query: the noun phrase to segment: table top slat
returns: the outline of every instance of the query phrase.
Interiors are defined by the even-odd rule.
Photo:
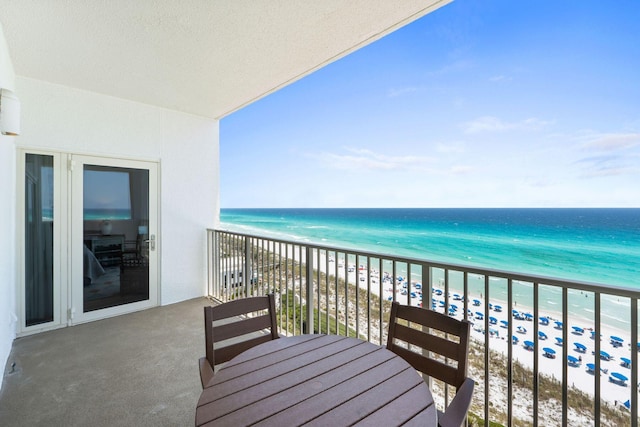
[[[386,405],[418,385],[415,380],[421,380],[416,376],[414,368],[408,368],[363,391],[356,395],[351,400],[345,400],[339,404],[334,406],[328,406],[326,412],[308,423],[309,426],[347,425],[353,424],[384,407]],[[368,376],[373,379],[377,376],[369,370]],[[362,386],[365,387],[370,383],[363,381]],[[362,390],[359,386],[358,390]]]
[[[233,383],[221,382],[205,389],[201,395],[198,405],[205,418],[214,415],[218,417],[266,398],[280,391],[290,388],[327,372],[332,371],[343,365],[356,363],[361,358],[369,353],[376,352],[386,353],[382,348],[362,341],[354,341],[346,345],[341,342],[333,342],[313,352],[309,352],[274,365],[269,365],[242,377],[236,377]],[[387,354],[386,359],[393,358]],[[254,359],[259,363],[260,359]]]
[[[419,374],[402,358],[384,348],[358,339],[339,336],[304,335],[273,340],[255,347],[235,357],[215,375],[201,394],[196,412],[196,425],[242,426],[255,424],[268,426],[301,425],[307,422],[316,425],[342,426],[359,422],[364,425],[400,425],[406,422],[414,425],[435,426],[438,420],[431,393]]]
[[[376,427],[386,425],[398,424],[407,425],[429,425],[424,421],[425,417],[432,420],[436,411],[432,397],[428,391],[428,387],[424,381],[402,395],[397,397],[378,410],[359,421],[356,425],[361,427],[368,426]],[[424,403],[422,409],[415,403],[421,401]],[[428,400],[423,399],[425,395],[429,396]]]
[[[260,375],[275,369],[282,373],[282,367],[277,365],[295,365],[300,360],[290,360],[305,357],[308,363],[355,346],[360,344],[344,337],[337,337],[333,336],[331,340],[296,340],[287,338],[284,342],[285,344],[291,339],[291,345],[282,345],[282,339],[273,340],[269,345],[260,346],[264,351],[263,355],[252,351],[249,355],[243,354],[234,359],[232,364],[224,367],[216,378],[215,383],[219,385],[229,381],[241,383],[243,376],[251,377],[252,384],[260,381]],[[255,372],[263,369],[262,373]]]
[[[277,392],[257,401],[249,406],[238,405],[236,411],[223,413],[218,419],[221,425],[237,425],[258,423],[265,418],[265,424],[272,424],[279,421],[269,421],[269,417],[273,417],[276,414],[286,414],[298,403],[307,399],[312,400],[321,393],[332,388],[341,383],[350,382],[355,376],[364,374],[381,364],[388,363],[393,360],[386,351],[378,349],[361,358],[355,359],[348,363],[330,370],[325,369],[324,373],[287,389],[277,390],[277,386],[271,390]],[[301,421],[296,420],[295,425]]]
[[[369,390],[392,377],[400,374],[404,371],[410,369],[399,359],[393,358],[380,365],[367,369],[357,375],[330,388],[326,388],[312,398],[301,401],[286,410],[275,414],[257,425],[291,425],[292,422],[302,424],[322,415],[357,397],[361,394],[368,394]],[[386,389],[385,393],[396,394],[396,390]],[[351,411],[357,411],[361,408],[352,406]],[[415,371],[408,371],[415,377]],[[330,421],[324,425],[331,425]],[[369,413],[374,411],[369,408]],[[338,424],[344,424],[344,420]],[[356,420],[362,418],[360,415]]]

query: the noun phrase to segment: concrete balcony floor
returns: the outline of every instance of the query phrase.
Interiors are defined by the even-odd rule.
[[[204,355],[203,306],[212,304],[207,298],[199,298],[179,303],[16,339],[5,369],[0,399],[0,425],[5,426],[189,426],[194,424],[196,404],[201,392],[197,359]],[[15,371],[11,372],[11,363],[16,362]]]

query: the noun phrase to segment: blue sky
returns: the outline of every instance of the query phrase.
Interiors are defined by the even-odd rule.
[[[267,207],[640,207],[640,2],[634,0],[604,1],[567,1],[457,0],[372,44],[221,120],[220,167],[222,208]]]

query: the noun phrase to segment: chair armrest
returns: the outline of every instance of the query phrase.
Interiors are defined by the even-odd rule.
[[[446,409],[442,417],[439,418],[438,423],[439,427],[460,427],[464,421],[470,406],[472,398],[475,383],[472,379],[466,378],[462,386],[458,389],[456,394],[450,404]]]
[[[214,376],[214,371],[206,357],[199,358],[199,365],[200,377],[203,390],[209,382]]]

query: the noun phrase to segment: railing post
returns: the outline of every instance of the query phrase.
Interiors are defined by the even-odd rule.
[[[207,232],[207,296],[211,297],[214,293],[214,282],[213,278],[217,270],[214,265],[214,261],[215,259],[217,264],[220,257],[219,258],[219,253],[215,251],[216,247],[214,244],[216,233],[212,230],[208,229]]]
[[[249,292],[251,288],[251,284],[253,277],[252,266],[250,238],[245,236],[244,241],[244,252],[243,273],[243,278],[242,282],[244,290],[244,295],[245,297],[249,296]]]
[[[314,315],[313,280],[313,251],[311,247],[307,246],[306,249],[306,317],[307,333],[314,333]]]

